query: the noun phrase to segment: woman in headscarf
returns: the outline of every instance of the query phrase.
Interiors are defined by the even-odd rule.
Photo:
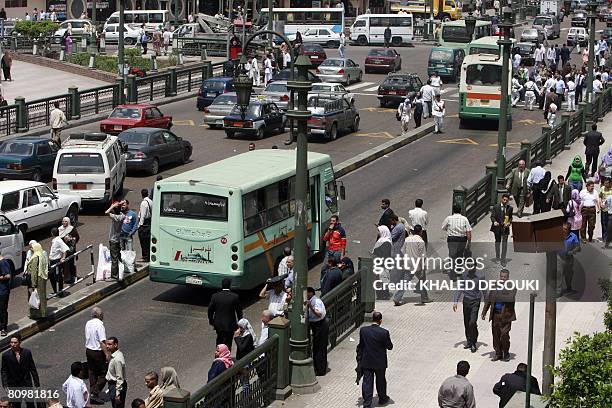
[[[374,258],[381,258],[385,259],[391,257],[392,245],[390,229],[385,225],[377,226],[378,232],[377,240],[373,248],[372,253]],[[388,300],[390,297],[389,291],[386,285],[385,288],[377,291],[377,298],[381,300]],[[384,269],[380,276],[380,278],[383,282],[388,284],[390,282],[389,271]]]
[[[554,181],[550,171],[546,171],[543,179],[539,183],[539,187],[541,190],[541,194],[539,195],[540,201],[541,199],[540,208],[542,213],[545,212],[551,211],[552,205],[552,188]]]
[[[239,360],[255,349],[254,345],[257,339],[255,332],[248,319],[243,318],[238,321],[238,328],[234,334],[234,340],[237,346],[236,360]]]
[[[10,52],[11,51],[6,50],[1,60],[1,66],[3,73],[5,82],[6,81],[12,81],[11,72],[12,62],[12,58]]]
[[[566,179],[569,185],[572,190],[576,189],[580,192],[583,187],[583,182],[586,182],[586,171],[580,155],[576,155],[573,160],[569,167],[566,175]]]
[[[353,262],[349,257],[344,257],[337,266],[341,270],[342,274],[342,279],[344,280],[348,278],[354,274],[355,270]]]
[[[575,233],[579,237],[579,232],[581,228],[582,224],[582,213],[581,215],[582,206],[579,190],[573,189],[571,193],[571,198],[565,210],[565,214],[567,217],[567,222],[570,223],[571,228],[571,232]]]
[[[180,387],[176,370],[172,367],[164,367],[160,369],[161,382],[160,389],[164,394],[170,390],[176,388],[180,388]]]
[[[48,276],[48,262],[46,254],[39,243],[35,242],[32,246],[32,256],[27,266],[26,272],[31,276],[31,290],[37,292],[40,299],[40,305],[38,309],[30,308],[29,315],[31,319],[40,319],[46,317],[46,305],[47,307],[46,291]]]
[[[222,373],[227,369],[233,366],[234,362],[231,356],[231,352],[225,344],[220,344],[216,346],[215,358],[208,373],[208,381],[206,382],[211,382],[215,378]]]
[[[77,229],[71,225],[70,218],[68,217],[63,217],[61,226],[58,228],[59,236],[66,244],[70,249],[65,256],[70,256],[76,252],[76,245],[80,239]],[[63,272],[64,270],[64,283],[74,284],[77,275],[75,258],[72,258],[64,264]]]
[[[605,155],[604,154],[599,165],[599,170],[600,180],[602,184],[604,180],[612,178],[612,146]]]

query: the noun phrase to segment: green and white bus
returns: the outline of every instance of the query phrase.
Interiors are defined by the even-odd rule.
[[[467,50],[467,55],[481,54],[489,54],[499,56],[500,54],[500,47],[497,43],[500,37],[494,36],[487,36],[475,40],[469,43]],[[513,47],[516,42],[516,39],[511,39]]]
[[[492,27],[490,21],[477,20],[474,31],[473,38],[468,38],[467,31],[465,24],[465,20],[452,21],[442,22],[438,40],[441,47],[452,48],[461,48],[467,51],[468,44],[473,41],[483,37],[492,35]]]
[[[156,182],[154,188],[155,194],[151,230],[150,280],[160,282],[218,288],[223,278],[232,278],[232,287],[236,289],[251,289],[263,283],[274,274],[274,266],[284,247],[291,246],[294,238],[296,150],[263,149],[241,154]],[[338,214],[338,194],[330,156],[308,151],[308,163],[310,186],[307,202],[310,256],[324,249],[322,237],[332,214]]]

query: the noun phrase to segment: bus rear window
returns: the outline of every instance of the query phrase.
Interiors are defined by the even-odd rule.
[[[66,153],[61,155],[57,169],[57,174],[99,174],[104,173],[104,163],[101,155],[96,153],[95,154],[89,153]]]
[[[198,193],[178,192],[161,193],[161,205],[160,216],[195,219],[201,219],[219,221],[227,221],[228,217],[227,198],[219,196]]]
[[[466,83],[469,85],[488,85],[497,86],[501,85],[501,79],[502,67],[498,65],[484,64],[476,64],[472,65],[469,65],[466,70]]]
[[[449,42],[464,43],[468,43],[471,41],[467,34],[466,26],[444,26],[442,30],[442,40]]]

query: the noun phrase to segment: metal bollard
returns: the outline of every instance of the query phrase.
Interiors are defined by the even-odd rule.
[[[34,42],[33,45],[33,55],[37,55],[38,47],[36,42]]]
[[[152,55],[151,56],[151,73],[155,73],[159,70],[158,69],[156,58],[156,55],[154,54]]]
[[[66,61],[65,60],[65,46],[62,45],[61,47],[59,60],[62,62]]]
[[[182,66],[184,64],[183,59],[183,57],[182,50],[179,49],[177,53],[177,64],[178,66]]]
[[[91,53],[90,55],[89,62],[89,69],[95,69],[95,57],[96,57],[95,53]]]
[[[203,47],[201,50],[201,61],[206,61],[207,59],[207,51],[206,47]]]

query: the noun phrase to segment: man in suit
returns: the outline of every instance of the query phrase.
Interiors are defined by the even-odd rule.
[[[515,372],[513,373],[507,373],[502,376],[498,383],[494,384],[493,392],[500,397],[499,408],[504,408],[512,398],[516,391],[526,391],[527,373],[527,364],[523,363],[519,363]],[[533,376],[531,376],[531,380],[530,393],[536,395],[541,395],[541,393],[537,379]]]
[[[563,175],[559,175],[556,183],[552,187],[549,191],[547,199],[552,199],[552,209],[561,209],[566,208],[571,196],[571,187],[568,186]]]
[[[385,372],[388,365],[387,360],[387,350],[392,350],[393,347],[388,330],[381,327],[382,321],[382,313],[374,311],[372,315],[373,323],[371,326],[360,328],[360,340],[357,346],[357,361],[363,375],[362,391],[363,403],[363,408],[372,408],[374,377],[376,377],[376,388],[378,395],[378,404],[383,405],[389,402],[390,398],[387,394]]]
[[[501,290],[490,290],[481,315],[482,320],[485,320],[486,315],[490,308],[489,321],[492,321],[492,328],[493,346],[495,351],[495,355],[491,361],[499,361],[497,360],[509,361],[510,333],[512,321],[516,321],[515,306],[516,289],[510,290],[503,289]],[[500,272],[500,280],[505,281],[509,279],[509,271],[503,268]]]
[[[524,160],[520,160],[518,164],[518,168],[512,171],[511,175],[505,188],[511,193],[517,206],[517,215],[522,218],[522,216],[529,190],[527,185],[527,181],[530,171],[529,169],[526,169],[526,164]]]
[[[30,350],[21,347],[21,336],[17,334],[10,337],[10,349],[4,352],[2,356],[1,375],[3,388],[41,387],[36,367]],[[36,404],[29,402],[26,404],[28,408],[34,408]]]
[[[231,283],[231,278],[224,278],[222,282],[222,291],[215,293],[212,297],[208,309],[208,317],[210,325],[212,325],[217,333],[216,344],[225,344],[231,350],[232,343],[235,330],[238,328],[237,321],[243,318],[242,306],[241,308],[238,294],[230,291]]]
[[[393,211],[390,207],[390,200],[385,198],[381,200],[381,208],[383,212],[379,220],[378,225],[380,226],[384,225],[388,227],[391,232],[392,227],[390,216],[395,213]]]
[[[508,237],[510,232],[510,226],[512,221],[513,209],[508,203],[509,201],[509,194],[504,193],[501,198],[501,202],[492,209],[490,218],[492,223],[490,231],[494,233],[495,241],[495,257],[494,261],[500,260],[502,265],[506,266],[506,258]],[[500,255],[500,245],[501,247],[501,258]]]

